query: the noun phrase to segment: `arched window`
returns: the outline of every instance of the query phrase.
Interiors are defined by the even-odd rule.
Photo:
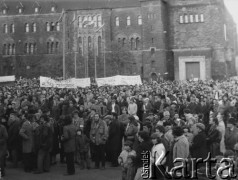
[[[119,26],[120,22],[119,21],[119,17],[117,17],[115,18],[116,22],[116,26]]]
[[[82,54],[84,54],[84,48],[87,48],[86,45],[87,38],[85,36],[83,39],[83,43],[82,47],[83,45]]]
[[[134,50],[134,46],[135,48],[134,43],[134,38],[131,38],[130,42],[131,44],[131,50]]]
[[[25,25],[25,32],[29,32],[29,24],[27,22]]]
[[[21,8],[18,9],[19,14],[21,14],[23,11],[23,9]]]
[[[29,54],[29,45],[30,44],[26,43],[25,44],[24,50],[26,54]]]
[[[15,44],[12,44],[12,54],[15,55],[16,51]]]
[[[102,44],[100,43],[102,43],[101,38],[101,36],[99,36],[98,39],[98,55],[101,55]]]
[[[38,53],[37,52],[37,46],[35,42],[34,44],[34,54]]]
[[[51,54],[54,53],[54,42],[51,42],[51,45],[50,50]]]
[[[15,33],[15,25],[13,24],[11,24],[11,33]]]
[[[82,37],[79,37],[78,41],[79,43],[79,47],[78,45],[79,49],[78,50],[80,55],[82,55]]]
[[[55,45],[55,52],[58,53],[59,49],[59,42],[56,42]]]
[[[5,15],[7,12],[7,10],[5,9],[3,9],[2,13]]]
[[[33,23],[32,26],[32,32],[36,32],[36,23]]]
[[[35,7],[35,13],[38,13],[39,11],[39,7]]]
[[[138,50],[139,48],[140,41],[138,36],[136,39],[135,45],[135,49]]]
[[[51,31],[54,31],[55,27],[55,23],[53,22],[51,22]]]
[[[33,54],[34,52],[34,44],[32,43],[30,43],[30,54]]]
[[[10,43],[8,46],[8,55],[11,55],[12,53],[12,47]]]
[[[80,15],[78,18],[78,24],[79,28],[82,28],[82,17]]]
[[[50,42],[47,42],[47,54],[50,54]]]
[[[121,38],[118,38],[118,45],[121,45]]]
[[[101,15],[98,15],[97,18],[97,23],[100,28],[102,25],[102,19]]]
[[[51,8],[51,12],[55,12],[55,6],[52,6]]]
[[[56,24],[56,31],[60,31],[60,23],[58,21]]]
[[[6,55],[7,53],[7,45],[5,43],[3,46],[3,55]]]
[[[8,33],[8,28],[7,24],[4,24],[3,28],[4,27],[3,31],[4,33]]]
[[[126,44],[126,38],[123,38],[122,43],[123,48]]]
[[[131,19],[129,15],[127,18],[127,26],[130,26],[131,24]]]
[[[138,17],[138,25],[142,25],[142,16],[140,14]]]
[[[46,31],[49,32],[50,30],[50,26],[49,22],[46,22]]]
[[[90,51],[92,47],[92,40],[90,36],[88,38],[88,50]]]

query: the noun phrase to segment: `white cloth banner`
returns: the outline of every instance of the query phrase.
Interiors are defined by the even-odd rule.
[[[15,81],[15,76],[0,76],[0,82],[10,82]]]
[[[65,80],[59,81],[46,77],[42,77],[41,75],[40,80],[40,87],[47,87],[64,88],[75,88],[80,87],[84,88],[90,86],[90,78],[79,79],[73,78]]]
[[[141,85],[142,83],[141,78],[138,74],[138,76],[122,76],[118,75],[118,76],[109,77],[105,78],[97,78],[96,81],[99,87],[102,86],[108,85],[112,86],[125,85]]]

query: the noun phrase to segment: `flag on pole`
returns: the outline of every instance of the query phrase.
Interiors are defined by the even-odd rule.
[[[74,21],[76,20],[76,14],[74,12],[74,16],[72,21],[71,24],[75,22]]]
[[[103,24],[94,32],[97,32],[103,28],[105,24]]]
[[[57,22],[62,22],[63,16],[65,12],[64,8],[63,10],[62,8],[62,12]]]

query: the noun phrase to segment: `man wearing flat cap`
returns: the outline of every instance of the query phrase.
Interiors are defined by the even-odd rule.
[[[205,159],[207,156],[206,138],[205,129],[205,125],[201,123],[197,123],[193,126],[192,131],[194,135],[194,138],[192,142],[191,150],[191,154],[193,158],[201,158]]]
[[[225,146],[226,150],[230,150],[234,151],[234,146],[238,141],[238,130],[235,126],[235,125],[237,122],[234,118],[230,118],[227,123],[227,127],[225,135]]]

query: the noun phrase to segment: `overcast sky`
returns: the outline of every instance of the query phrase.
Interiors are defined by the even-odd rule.
[[[230,12],[238,26],[238,0],[224,0],[225,3]]]

